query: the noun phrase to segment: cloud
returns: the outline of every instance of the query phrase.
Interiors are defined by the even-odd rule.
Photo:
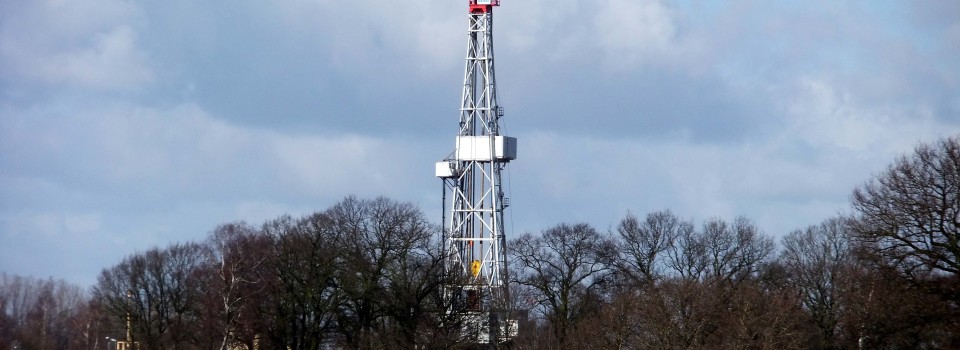
[[[293,135],[229,124],[193,104],[184,104],[164,109],[122,104],[110,106],[75,105],[67,100],[62,107],[36,110],[6,110],[0,131],[0,158],[5,161],[8,176],[39,177],[52,181],[63,181],[62,186],[101,192],[140,194],[148,201],[178,198],[234,198],[246,196],[284,195],[321,197],[341,194],[344,189],[355,188],[375,192],[389,191],[386,178],[392,176],[390,168],[400,166],[416,143],[402,137],[392,138],[350,135],[321,136],[317,135]]]
[[[668,208],[682,216],[700,220],[712,217],[731,218],[740,214],[753,219],[768,233],[779,235],[845,211],[850,191],[904,150],[913,146],[917,139],[931,139],[945,130],[960,131],[956,126],[928,124],[917,128],[918,133],[886,140],[894,145],[905,145],[906,148],[891,147],[872,153],[846,146],[843,142],[809,145],[804,139],[807,135],[786,132],[733,145],[721,146],[682,139],[611,139],[565,134],[542,133],[521,135],[520,156],[511,166],[512,214],[524,218],[517,229],[535,231],[559,222],[588,222],[601,226],[613,224],[627,212],[644,213]]]
[[[136,24],[139,14],[138,8],[131,2],[110,0],[72,1],[47,1],[14,2],[3,6],[3,23],[0,27],[0,62],[5,68],[3,72],[4,80],[16,79],[28,84],[40,84],[48,86],[69,86],[87,89],[125,89],[136,88],[153,80],[154,74],[147,61],[147,56],[138,48]]]
[[[651,63],[664,63],[666,59],[675,55],[677,30],[672,14],[669,8],[657,1],[613,0],[606,0],[597,2],[598,10],[593,20],[596,31],[596,44],[605,54],[604,61],[618,69]]]
[[[786,104],[787,129],[798,141],[807,143],[819,149],[837,149],[856,153],[881,152],[887,155],[912,147],[917,140],[926,139],[939,134],[946,136],[956,131],[956,126],[938,121],[936,117],[928,107],[922,104],[912,105],[878,105],[863,101],[861,96],[841,85],[828,79],[808,77],[798,79],[795,88],[791,90],[793,98]]]
[[[351,193],[365,197],[385,195],[397,198],[421,198],[420,189],[431,183],[432,154],[416,138],[345,135],[324,136],[312,134],[293,135],[229,124],[191,103],[164,108],[115,103],[107,106],[66,99],[46,106],[22,110],[9,106],[0,113],[0,195],[5,199],[0,205],[0,235],[6,243],[0,250],[3,268],[24,269],[31,259],[20,260],[10,249],[22,249],[26,245],[49,244],[53,249],[34,252],[38,256],[57,255],[85,260],[82,250],[64,254],[61,249],[70,249],[68,242],[95,236],[107,254],[95,260],[103,267],[129,253],[170,242],[202,239],[217,224],[243,219],[255,224],[285,213],[298,215],[321,209]]]
[[[448,69],[462,66],[451,62],[450,57],[458,56],[466,50],[461,40],[465,31],[467,14],[465,3],[416,0],[399,3],[387,0],[375,0],[350,3],[331,1],[284,1],[254,6],[259,10],[250,12],[250,15],[277,14],[278,26],[288,32],[304,34],[300,39],[313,39],[329,49],[329,63],[340,69],[353,70],[357,68],[358,61],[373,64],[385,64],[402,63],[404,67],[429,76],[439,67]],[[389,54],[391,58],[383,61],[366,61],[381,58],[377,55]],[[451,14],[463,14],[458,17]]]
[[[47,59],[35,63],[37,72],[42,79],[49,83],[60,83],[88,88],[113,88],[136,87],[153,80],[154,73],[145,63],[145,56],[137,50],[135,41],[136,35],[132,28],[121,26],[104,33],[96,34],[92,47],[73,52],[51,54]]]
[[[349,193],[364,197],[383,195],[420,204],[428,216],[440,219],[440,183],[432,175],[432,164],[452,150],[458,117],[467,20],[466,2],[285,0],[272,2],[121,1],[115,0],[62,1],[0,1],[0,242],[0,267],[15,273],[84,275],[88,284],[96,272],[136,250],[173,241],[197,240],[217,224],[237,220],[258,223],[284,213],[296,215],[323,209]],[[731,2],[720,4],[614,0],[558,2],[531,0],[505,2],[496,12],[497,71],[506,132],[519,138],[520,157],[509,166],[512,223],[518,231],[535,231],[560,222],[585,221],[602,228],[615,223],[629,210],[639,214],[665,208],[694,219],[746,215],[774,235],[814,223],[845,208],[849,191],[916,143],[959,132],[958,16],[955,2],[936,2],[936,6],[888,5]]]
[[[69,215],[64,218],[64,225],[67,232],[84,234],[82,233],[94,233],[98,231],[102,228],[102,219],[99,214],[79,213],[80,214]]]

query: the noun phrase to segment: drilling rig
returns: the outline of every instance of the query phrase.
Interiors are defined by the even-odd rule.
[[[501,175],[510,161],[516,159],[517,138],[504,136],[500,127],[503,110],[498,101],[494,65],[493,34],[493,8],[499,5],[499,0],[469,0],[468,46],[459,120],[459,131],[456,137],[454,151],[441,162],[436,163],[436,176],[443,180],[444,236],[442,240],[446,275],[457,277],[458,284],[445,287],[445,296],[451,300],[451,305],[459,305],[449,311],[460,313],[464,322],[464,334],[470,341],[480,344],[501,344],[517,335],[517,322],[512,316],[507,274],[506,237],[504,230],[504,211],[509,205],[509,199],[503,192]]]

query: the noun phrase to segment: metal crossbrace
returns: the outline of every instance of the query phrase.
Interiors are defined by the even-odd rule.
[[[472,282],[460,287],[468,287],[481,295],[480,308],[470,311],[499,318],[504,306],[509,305],[506,278],[505,236],[502,225],[505,206],[501,184],[501,174],[510,158],[498,158],[496,140],[500,139],[499,119],[502,115],[502,110],[498,104],[495,76],[492,30],[492,8],[480,7],[485,5],[472,2],[468,28],[468,39],[461,104],[457,148],[446,161],[452,164],[451,168],[456,169],[455,175],[444,179],[445,191],[448,187],[453,194],[450,198],[450,216],[445,235],[446,250],[449,260],[445,265],[447,273],[466,274]],[[477,148],[481,143],[470,144],[473,154],[461,154],[461,142],[473,142],[484,137],[489,138],[484,145],[490,149],[482,150]],[[485,151],[489,156],[476,158]],[[488,332],[499,332],[488,328]],[[474,264],[480,265],[471,269]],[[492,323],[485,326],[493,327]]]

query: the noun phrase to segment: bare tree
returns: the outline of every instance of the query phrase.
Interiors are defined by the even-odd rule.
[[[609,269],[610,255],[615,249],[612,242],[586,223],[573,225],[561,224],[543,231],[540,237],[527,233],[511,242],[511,266],[514,270],[513,277],[516,283],[530,287],[536,291],[536,303],[545,309],[541,310],[552,327],[554,336],[560,347],[564,347],[567,334],[576,322],[595,309],[600,287],[606,282]]]
[[[21,347],[35,349],[65,349],[83,346],[83,335],[79,333],[79,329],[73,326],[72,321],[86,312],[87,296],[80,287],[61,280],[48,279],[44,280],[31,277],[11,276],[2,273],[0,277],[0,326],[0,344],[7,348]]]
[[[867,265],[852,271],[853,284],[840,295],[844,310],[841,314],[840,328],[842,332],[838,338],[838,348],[885,349],[960,349],[960,321],[952,305],[956,301],[944,299],[925,288],[917,288],[916,281],[911,281],[895,270]]]
[[[689,236],[694,230],[692,223],[680,219],[668,210],[648,213],[643,222],[630,212],[617,226],[619,259],[615,263],[619,275],[624,276],[634,285],[648,285],[654,282],[663,275],[666,262],[666,251],[673,247],[678,237]]]
[[[333,329],[338,301],[338,286],[335,278],[340,238],[331,228],[330,216],[321,213],[316,213],[297,220],[288,216],[284,216],[264,224],[263,231],[273,237],[274,244],[271,268],[276,274],[276,279],[270,290],[272,297],[267,312],[272,315],[273,321],[270,327],[270,341],[273,348],[314,349],[321,348],[325,342],[329,341]]]
[[[772,254],[774,247],[773,239],[761,233],[751,221],[743,217],[737,217],[732,224],[720,219],[711,219],[704,223],[700,231],[682,230],[668,251],[669,260],[668,265],[679,278],[715,282],[732,282],[749,277],[756,273],[762,262]]]
[[[753,222],[743,217],[738,217],[729,225],[721,219],[708,220],[704,225],[703,236],[709,263],[708,273],[712,277],[722,281],[741,280],[754,275],[763,261],[771,255],[774,249],[774,244],[771,237],[761,234]]]
[[[114,323],[119,332],[126,328],[125,323],[129,319],[132,325],[133,339],[126,340],[139,342],[142,349],[183,348],[197,341],[201,294],[199,272],[206,268],[205,247],[196,243],[174,244],[165,249],[154,249],[127,257],[119,264],[102,272],[94,289],[95,298],[113,318]]]
[[[430,281],[440,270],[440,259],[430,255],[432,237],[439,236],[438,228],[428,222],[420,209],[410,203],[400,203],[382,197],[367,201],[348,197],[325,212],[331,219],[332,228],[342,239],[337,275],[341,298],[337,319],[338,328],[349,346],[354,348],[405,347],[416,347],[421,322],[426,314],[427,299],[432,295],[428,288],[437,287],[435,280]]]
[[[262,231],[273,238],[274,246],[269,263],[276,276],[268,280],[270,298],[268,312],[272,321],[269,332],[270,346],[278,348],[314,349],[332,347],[357,348],[404,348],[443,347],[455,342],[460,329],[458,324],[439,311],[448,309],[442,305],[440,286],[445,284],[442,274],[442,259],[436,255],[434,238],[439,235],[438,227],[429,223],[419,208],[409,203],[400,203],[384,198],[369,200],[348,197],[326,210],[297,219],[286,216],[264,224]]]
[[[205,310],[215,319],[209,321],[215,323],[221,336],[219,347],[222,350],[244,347],[250,349],[254,348],[256,340],[265,331],[258,326],[260,317],[255,312],[259,302],[258,298],[262,298],[266,292],[267,279],[272,275],[267,269],[271,244],[271,238],[243,222],[222,225],[213,230],[207,241],[211,255],[211,276],[206,280],[205,288],[216,293],[208,293],[217,300],[208,307],[214,310]]]
[[[836,346],[845,309],[841,301],[841,294],[851,287],[851,273],[855,266],[853,251],[850,245],[850,238],[845,221],[840,218],[831,218],[820,224],[792,232],[783,238],[782,243],[784,248],[780,258],[787,271],[789,283],[799,292],[801,303],[820,332],[821,346],[828,348]]]
[[[732,296],[720,306],[717,318],[716,330],[710,333],[703,348],[726,349],[806,349],[810,348],[807,324],[803,319],[804,314],[793,295],[766,290],[756,280],[749,280],[732,287],[733,291]]]
[[[668,260],[667,264],[670,269],[670,276],[688,280],[700,280],[704,278],[710,263],[708,259],[706,240],[702,233],[692,230],[684,230],[679,233],[674,242],[667,251]]]
[[[759,287],[756,281],[761,268],[772,252],[774,244],[771,238],[762,234],[752,222],[740,216],[731,223],[720,219],[710,219],[696,231],[692,223],[679,220],[667,211],[648,215],[647,223],[640,224],[629,218],[621,222],[618,267],[635,269],[645,287],[640,290],[626,290],[614,295],[601,317],[610,317],[605,328],[617,331],[605,335],[606,344],[633,344],[640,348],[713,348],[736,347],[751,339],[770,348],[791,346],[794,324],[782,315],[789,302],[780,300],[776,303],[763,303],[762,298],[773,295]],[[631,326],[614,327],[616,319],[630,320]]]
[[[899,157],[888,169],[854,190],[851,203],[855,212],[853,228],[860,238],[872,246],[884,261],[896,267],[905,275],[923,279],[929,273],[955,276],[960,273],[960,135],[939,140],[935,145],[923,144],[917,147],[912,155]],[[955,290],[949,293],[954,297],[960,294]]]

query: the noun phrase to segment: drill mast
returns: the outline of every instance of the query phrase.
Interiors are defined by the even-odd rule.
[[[501,188],[501,174],[510,160],[516,159],[516,139],[502,135],[499,123],[504,111],[498,104],[494,64],[492,25],[493,8],[499,5],[499,0],[469,0],[468,46],[459,121],[459,129],[454,152],[436,166],[436,175],[444,181],[444,196],[445,228],[443,241],[446,259],[445,273],[463,277],[465,284],[449,287],[448,295],[465,310],[466,332],[477,343],[499,343],[511,338],[516,332],[516,322],[507,316],[510,309],[505,248],[504,213],[508,200]],[[449,206],[446,198],[449,191]]]

